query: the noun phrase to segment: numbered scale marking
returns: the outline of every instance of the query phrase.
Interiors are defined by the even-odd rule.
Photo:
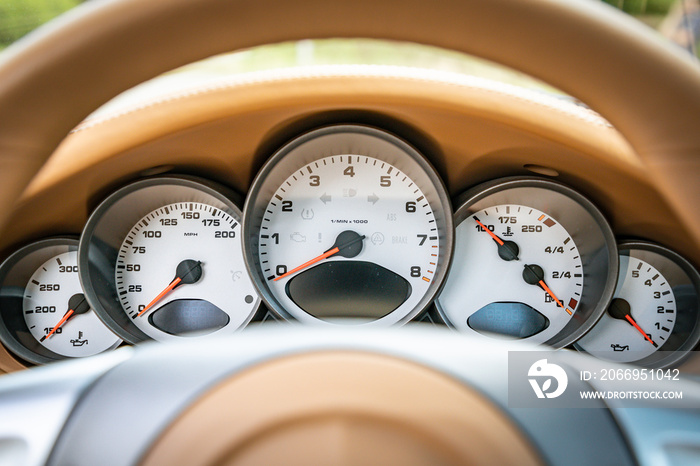
[[[57,237],[40,240],[17,250],[0,265],[0,339],[5,346],[23,360],[36,364],[44,364],[69,358],[88,357],[117,347],[123,342],[98,317],[87,301],[79,278],[78,253],[78,239],[70,237]]]
[[[424,159],[403,142],[381,131],[363,127],[342,126],[318,130],[292,142],[274,156],[255,181],[246,208],[245,226],[251,254],[245,258],[255,270],[254,276],[261,292],[280,315],[311,323],[317,322],[377,324],[385,325],[406,320],[425,308],[440,285],[451,251],[452,236],[449,232],[449,202],[439,179]]]
[[[687,356],[689,350],[695,347],[700,339],[700,303],[698,296],[700,277],[692,265],[676,253],[657,244],[641,241],[625,241],[620,244],[620,269],[618,283],[611,303],[594,327],[574,345],[578,350],[588,352],[599,358],[619,362],[633,363],[644,366],[657,368],[669,366],[677,363]]]
[[[69,251],[52,258],[41,265],[31,277],[25,289],[23,300],[23,315],[28,328],[34,338],[52,352],[67,357],[84,357],[100,353],[119,344],[121,340],[109,330],[89,307],[85,301],[79,281],[77,261],[77,251]]]
[[[508,178],[478,186],[464,195],[464,201],[455,214],[457,224],[455,258],[450,275],[436,302],[437,309],[446,322],[460,331],[476,336],[516,338],[557,347],[566,346],[586,332],[604,310],[613,292],[617,265],[614,236],[603,216],[587,199],[564,185],[546,180],[533,178]]]
[[[515,204],[494,206],[475,213],[458,226],[456,253],[474,265],[452,271],[457,274],[455,288],[447,286],[441,297],[443,307],[456,311],[449,313],[450,321],[461,330],[485,333],[502,333],[541,342],[549,335],[561,331],[576,311],[584,285],[581,257],[575,242],[563,226],[550,216],[537,209]],[[524,308],[535,310],[540,314],[525,314]]]
[[[307,165],[286,180],[276,193],[265,212],[260,237],[260,260],[268,281],[279,281],[294,265],[304,263],[326,245],[334,244],[337,236],[344,231],[351,231],[363,236],[361,256],[363,261],[377,263],[398,275],[408,277],[412,296],[403,304],[412,307],[425,292],[434,275],[439,249],[439,244],[433,212],[420,189],[402,172],[385,162],[366,156],[341,155],[328,157]],[[295,305],[284,291],[284,285],[273,287],[276,297],[287,306]],[[297,228],[290,234],[285,234],[291,220]],[[339,251],[335,257],[327,256],[330,260],[345,260]],[[391,188],[387,196],[382,188]]]
[[[198,202],[182,202],[167,205],[148,214],[136,223],[122,243],[116,263],[115,280],[120,301],[125,312],[131,317],[138,328],[154,339],[162,340],[170,336],[148,315],[155,315],[170,304],[183,299],[192,308],[191,312],[205,312],[201,302],[206,302],[212,312],[215,308],[221,311],[221,327],[228,326],[231,319],[233,328],[239,327],[247,315],[226,312],[234,302],[246,307],[254,302],[251,290],[240,289],[236,285],[230,263],[234,263],[233,257],[239,245],[239,223],[229,214],[212,206]],[[189,259],[199,271],[197,279],[188,281],[192,274],[179,278],[179,282],[167,294],[159,295],[166,285],[172,282],[179,265]],[[190,330],[195,333],[205,330],[196,326]]]
[[[220,185],[196,178],[167,176],[138,181],[122,188],[103,201],[88,220],[81,242],[79,253],[82,280],[89,300],[105,323],[126,341],[136,343],[150,339],[162,341],[234,332],[244,327],[257,312],[260,302],[244,263],[241,240],[241,212],[232,200],[236,195]]]
[[[601,317],[601,322],[577,343],[582,347],[591,349],[599,357],[618,362],[631,362],[648,357],[667,341],[674,327],[676,319],[676,308],[675,297],[667,280],[650,264],[637,258],[626,256],[620,256],[620,279],[608,312]]]

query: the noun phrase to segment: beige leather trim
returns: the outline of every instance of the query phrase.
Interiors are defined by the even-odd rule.
[[[700,162],[700,132],[696,131],[700,115],[700,74],[696,65],[669,46],[660,45],[645,28],[622,19],[603,5],[585,1],[459,0],[428,2],[421,0],[358,0],[351,2],[330,2],[323,0],[254,1],[232,0],[125,0],[87,4],[60,28],[48,29],[8,51],[0,65],[0,166],[5,173],[0,188],[0,224],[21,191],[63,137],[96,106],[122,90],[159,73],[209,55],[265,43],[304,38],[367,37],[412,41],[464,51],[525,71],[568,92],[591,105],[619,128],[658,177],[655,181],[697,238],[700,234],[700,218],[694,208],[700,198],[700,184],[695,182]]]
[[[439,70],[402,66],[350,64],[340,65],[314,65],[272,69],[225,76],[214,79],[207,79],[204,84],[197,82],[181,86],[176,90],[162,95],[158,85],[168,79],[160,77],[146,83],[152,95],[137,101],[133,98],[127,99],[132,90],[115,98],[104,107],[110,110],[99,109],[71,132],[77,132],[86,130],[114,119],[126,117],[155,106],[174,101],[187,99],[205,94],[218,93],[228,89],[269,84],[280,82],[287,83],[298,81],[317,80],[321,81],[347,79],[384,79],[400,81],[408,81],[432,85],[454,86],[456,92],[464,92],[467,88],[482,92],[491,92],[511,99],[522,100],[534,105],[540,105],[559,112],[564,116],[584,120],[593,125],[612,126],[598,114],[583,106],[575,104],[570,99],[551,94],[474,76]],[[121,102],[129,100],[129,105]]]
[[[628,185],[640,196],[648,195],[654,211],[663,212],[662,206],[673,205],[673,211],[651,226],[678,249],[692,249],[696,263],[700,221],[696,206],[700,200],[700,156],[700,130],[700,74],[696,64],[680,56],[680,52],[657,42],[649,32],[596,2],[545,0],[446,0],[438,2],[419,0],[356,0],[352,2],[329,2],[325,0],[251,0],[123,0],[86,3],[61,24],[46,28],[7,50],[0,59],[0,228],[4,228],[21,192],[66,134],[99,105],[129,87],[165,71],[209,55],[267,43],[306,38],[347,37],[369,37],[411,41],[464,51],[522,70],[576,96],[602,114],[619,129],[640,155],[651,181],[662,192],[667,202],[658,200],[654,190],[631,182],[633,177],[617,179],[615,171],[601,172],[598,184],[591,182],[591,192],[605,201],[606,195],[595,188],[603,182],[621,191]],[[469,173],[457,172],[465,184],[514,162],[513,153],[496,152],[497,162],[471,165]],[[88,205],[70,205],[77,210],[65,220],[25,220],[32,235],[49,223],[70,231],[80,229],[76,219],[86,217]],[[196,151],[184,155],[179,147],[163,145],[173,150],[169,157],[156,155],[148,161],[186,165]],[[88,185],[72,185],[78,199],[86,199],[98,190],[93,180],[84,180]],[[235,167],[242,159],[232,158],[199,167],[204,171]],[[18,239],[14,224],[1,235],[5,246]],[[281,116],[293,120],[299,115],[289,111],[285,102],[278,102]],[[271,122],[262,113],[251,114],[251,124]],[[467,155],[452,147],[445,148],[456,160]],[[104,175],[111,166],[104,164],[93,175]],[[395,113],[412,121],[403,107]],[[231,182],[245,187],[245,179],[237,178]],[[481,133],[481,137],[498,136],[501,132]],[[67,194],[56,189],[41,195]],[[434,132],[437,120],[426,133]],[[675,226],[679,217],[685,226]]]
[[[215,87],[198,88],[113,114],[89,120],[65,140],[27,190],[11,218],[12,227],[0,240],[0,251],[8,252],[20,243],[49,234],[80,232],[89,213],[109,192],[124,183],[161,166],[214,178],[245,193],[260,164],[280,145],[303,130],[330,122],[327,114],[342,122],[358,121],[357,111],[372,112],[368,122],[394,130],[421,148],[442,173],[453,196],[478,183],[503,176],[532,174],[523,165],[534,164],[557,170],[561,181],[571,184],[593,198],[609,217],[617,234],[647,238],[684,251],[686,255],[700,264],[700,254],[691,236],[677,225],[681,222],[653,186],[653,173],[648,173],[622,137],[591,112],[566,102],[547,103],[465,78],[423,71],[415,74],[388,69],[360,70],[337,69],[332,73],[326,68],[288,71],[275,76],[242,76]]]
[[[415,113],[411,118],[423,120],[415,128],[429,134],[439,145],[442,141],[429,127],[428,116],[419,115],[427,108],[453,119],[448,125],[456,131],[449,143],[468,149],[475,141],[459,140],[459,132],[468,130],[466,122],[460,122],[460,117],[474,116],[519,129],[589,154],[615,166],[635,170],[641,175],[643,166],[626,142],[601,118],[593,112],[556,99],[522,91],[467,77],[428,70],[404,70],[399,74],[395,68],[374,68],[372,73],[364,67],[313,67],[242,75],[213,86],[199,87],[118,112],[87,120],[77,127],[51,158],[41,173],[23,195],[25,200],[72,174],[78,173],[103,159],[177,132],[222,119],[246,118],[260,112],[281,113],[288,109],[299,115],[332,110],[371,110],[393,114],[400,105],[403,112]],[[262,138],[250,141],[237,139],[228,144],[246,144],[254,154],[266,141]],[[264,133],[285,122],[280,117],[269,126],[250,130]],[[228,148],[212,146],[214,152],[224,152]],[[247,183],[238,187],[245,191]],[[454,160],[454,164],[464,164],[459,160]]]
[[[113,189],[136,177],[165,165],[176,171],[202,174],[245,192],[260,163],[284,141],[311,126],[327,123],[328,112],[347,122],[356,121],[358,110],[372,112],[372,123],[396,130],[411,142],[423,144],[421,148],[443,174],[453,196],[480,182],[507,175],[532,174],[522,167],[526,164],[536,164],[560,171],[560,179],[586,192],[607,214],[618,234],[646,237],[682,250],[699,263],[700,255],[690,236],[675,226],[680,222],[653,187],[648,174],[625,140],[600,117],[571,103],[462,76],[436,72],[378,67],[316,67],[244,75],[202,88],[194,88],[114,113],[87,120],[63,142],[25,192],[10,220],[12,227],[0,239],[0,256],[9,252],[26,241],[60,233],[79,234],[91,210]]]
[[[0,345],[0,374],[12,372],[18,370],[23,369],[26,367],[16,359],[7,351],[3,345]]]
[[[147,454],[142,464],[146,466],[169,464],[205,465],[364,465],[368,464],[403,465],[534,465],[544,463],[510,420],[482,395],[443,374],[410,362],[381,355],[349,352],[327,352],[293,356],[264,363],[233,376],[202,396],[170,425]]]

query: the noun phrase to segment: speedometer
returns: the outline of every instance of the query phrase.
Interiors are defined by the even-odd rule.
[[[163,333],[175,335],[219,329],[227,326],[231,317],[225,310],[238,300],[242,306],[253,303],[253,294],[247,293],[242,298],[231,293],[232,288],[225,283],[232,274],[228,269],[235,268],[235,261],[220,260],[221,256],[230,255],[232,250],[237,252],[240,240],[237,236],[239,223],[230,213],[203,202],[176,202],[156,209],[135,223],[124,239],[116,263],[115,280],[122,308],[140,330],[155,339],[163,339]],[[175,299],[164,299],[171,296]]]
[[[114,193],[99,206],[87,222],[79,250],[81,278],[89,301],[102,320],[116,333],[131,344],[150,339],[162,341],[183,337],[232,332],[246,325],[254,315],[260,302],[243,262],[240,234],[240,212],[230,199],[231,193],[223,194],[224,188],[189,178],[163,177],[136,182]]]
[[[384,325],[407,321],[426,307],[440,287],[450,261],[452,249],[452,226],[449,201],[440,179],[425,158],[405,142],[383,131],[367,127],[347,125],[323,128],[299,137],[278,151],[263,168],[254,182],[244,212],[244,235],[246,259],[258,289],[270,307],[283,317],[309,322],[359,323]]]

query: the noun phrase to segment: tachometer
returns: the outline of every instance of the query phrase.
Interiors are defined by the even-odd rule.
[[[323,128],[299,137],[282,148],[265,165],[254,182],[244,212],[244,238],[246,259],[258,289],[268,305],[283,317],[308,322],[358,323],[387,325],[410,320],[428,305],[439,288],[450,261],[452,249],[452,226],[449,200],[440,179],[424,157],[403,141],[383,131],[367,127],[347,125]]]
[[[88,298],[100,316],[114,332],[133,343],[147,339],[167,340],[184,336],[194,336],[233,331],[242,327],[250,321],[259,306],[259,300],[243,262],[240,235],[240,211],[222,190],[191,179],[170,177],[146,180],[134,183],[118,191],[103,202],[88,220],[79,251],[82,278]]]
[[[464,202],[456,214],[456,232],[455,263],[443,291],[436,301],[437,308],[447,323],[468,334],[501,335],[556,346],[565,346],[576,339],[592,326],[603,311],[614,288],[617,270],[617,262],[615,242],[610,228],[600,212],[582,196],[561,184],[539,179],[508,179],[480,186],[466,194]]]

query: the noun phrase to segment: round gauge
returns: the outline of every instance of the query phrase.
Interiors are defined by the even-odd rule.
[[[691,265],[677,254],[656,244],[630,241],[619,244],[620,264],[618,283],[611,302],[599,321],[586,335],[576,342],[575,346],[578,350],[588,352],[599,358],[619,362],[631,362],[650,367],[664,367],[678,362],[700,342],[700,304],[698,299],[700,287],[700,275]]]
[[[88,300],[109,328],[132,344],[151,338],[160,341],[234,331],[246,325],[257,311],[260,302],[246,269],[242,256],[240,232],[240,211],[230,199],[231,193],[223,193],[223,188],[188,178],[162,177],[139,181],[121,189],[106,199],[89,218],[82,237],[79,252],[81,278]]]
[[[436,301],[437,310],[448,324],[463,332],[475,335],[496,336],[521,339],[557,347],[566,346],[581,336],[594,324],[606,307],[614,288],[618,266],[616,245],[611,229],[600,212],[584,197],[567,187],[547,180],[524,178],[512,178],[479,186],[465,194],[463,202],[455,214],[456,232],[455,260],[449,277],[442,292]]]
[[[91,356],[117,347],[122,341],[102,323],[86,301],[79,279],[77,260],[78,239],[56,238],[40,241],[21,249],[8,258],[0,267],[0,307],[3,311],[0,321],[0,336],[4,344],[21,358],[34,363],[44,363],[60,359]]]
[[[244,214],[244,231],[245,257],[258,290],[269,306],[282,317],[310,323],[385,325],[408,321],[429,305],[441,285],[451,258],[453,239],[450,203],[440,179],[425,158],[405,142],[381,130],[362,126],[344,125],[315,130],[292,141],[277,152],[265,165],[253,183]]]

